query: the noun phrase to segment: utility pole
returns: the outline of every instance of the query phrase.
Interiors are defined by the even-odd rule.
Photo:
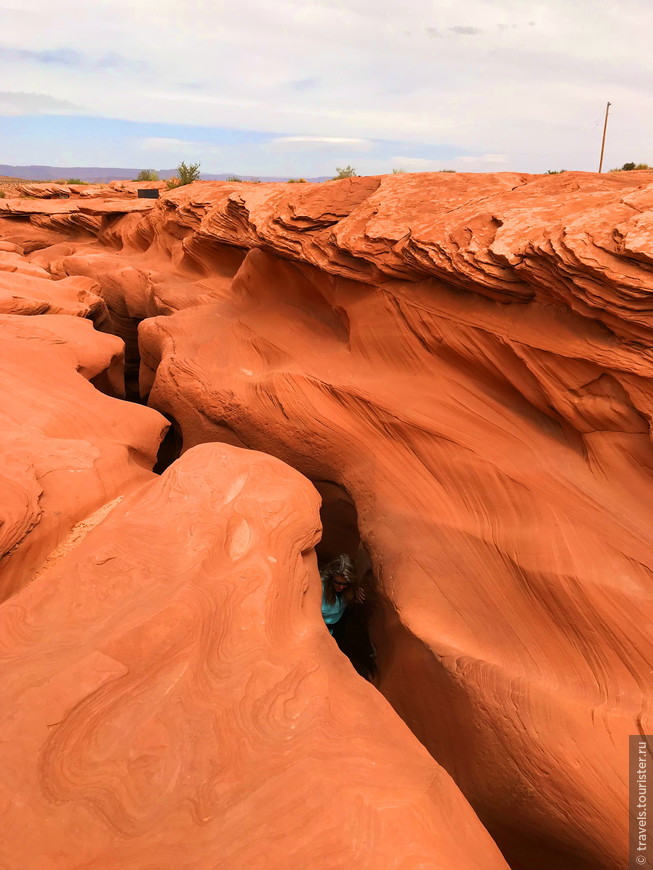
[[[600,173],[602,172],[602,168],[604,153],[605,143],[607,128],[609,109],[612,103],[607,102],[606,108],[604,125],[602,142],[600,160],[598,171]]]

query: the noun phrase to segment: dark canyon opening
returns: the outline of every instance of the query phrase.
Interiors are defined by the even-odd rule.
[[[356,671],[373,684],[377,672],[376,649],[370,635],[370,628],[375,610],[378,606],[375,577],[370,559],[361,541],[356,508],[353,500],[344,487],[334,481],[324,480],[311,480],[322,499],[320,517],[322,525],[322,536],[315,548],[320,571],[339,554],[347,554],[353,561],[356,569],[358,581],[365,594],[364,602],[351,601],[339,622],[334,626],[333,637],[339,648],[349,659]],[[161,475],[183,453],[183,437],[178,422],[166,414],[170,427],[161,443],[153,471]]]

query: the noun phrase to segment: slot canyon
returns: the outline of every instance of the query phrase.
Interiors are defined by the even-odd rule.
[[[93,186],[19,185],[0,201],[1,518],[0,523],[0,868],[10,870],[338,870],[626,870],[628,832],[628,736],[651,734],[653,579],[653,172],[609,174],[407,173],[303,184],[200,182],[168,191],[163,183]],[[319,565],[343,551],[353,556],[366,590],[362,627],[376,660],[368,679],[331,637],[322,619]],[[160,188],[159,199],[136,198],[142,186]]]

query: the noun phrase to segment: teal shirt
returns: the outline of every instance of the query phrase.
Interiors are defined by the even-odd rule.
[[[324,620],[331,634],[333,634],[333,627],[341,618],[347,606],[347,602],[341,597],[337,595],[334,603],[330,604],[325,600],[324,587],[324,580],[323,583],[323,589],[321,609]]]

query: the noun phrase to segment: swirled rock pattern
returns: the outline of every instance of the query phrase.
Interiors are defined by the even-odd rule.
[[[62,280],[52,280],[51,274],[27,260],[19,254],[0,252],[0,314],[68,314],[92,320],[99,329],[107,327],[109,318],[106,304],[98,293],[99,287],[92,279],[80,276],[67,277]]]
[[[3,861],[7,867],[203,870],[207,869],[328,870],[339,867],[474,870],[507,870],[507,865],[458,790],[374,689],[355,675],[327,632],[320,616],[320,589],[312,547],[319,537],[318,494],[299,474],[271,457],[222,445],[204,445],[189,452],[160,478],[127,497],[71,552],[0,610],[0,663],[9,676],[0,689],[4,717],[1,782]]]
[[[431,752],[450,771],[515,867],[615,868],[625,866],[627,819],[627,735],[650,729],[651,613],[652,536],[650,423],[653,412],[651,323],[653,178],[649,174],[596,176],[569,173],[551,179],[522,176],[397,177],[328,184],[296,191],[274,186],[177,192],[147,218],[163,228],[171,210],[193,230],[183,238],[184,250],[206,249],[209,238],[253,248],[234,280],[229,301],[142,323],[143,390],[153,405],[175,419],[187,446],[231,433],[239,442],[275,454],[315,479],[333,480],[347,490],[356,504],[362,538],[372,558],[381,602],[374,636],[380,656],[380,687]]]
[[[626,867],[628,734],[651,733],[651,597],[653,508],[649,496],[653,466],[650,426],[653,415],[651,312],[653,281],[653,175],[634,172],[605,175],[401,175],[306,185],[201,183],[169,192],[143,214],[95,203],[49,214],[9,209],[0,220],[0,237],[32,253],[29,261],[55,278],[95,280],[115,332],[125,337],[132,374],[140,354],[142,396],[172,419],[186,450],[207,441],[225,441],[271,453],[350,500],[374,574],[372,633],[379,659],[378,686],[436,760],[450,773],[516,870],[612,870]],[[405,867],[421,866],[410,853]]]
[[[151,478],[157,450],[167,424],[159,414],[147,408],[123,403],[103,393],[118,395],[123,391],[122,344],[117,337],[95,331],[91,322],[79,316],[40,313],[38,307],[31,312],[37,316],[0,315],[0,484],[2,515],[0,526],[0,600],[5,600],[33,579],[56,549],[78,533],[77,525],[103,506]]]

